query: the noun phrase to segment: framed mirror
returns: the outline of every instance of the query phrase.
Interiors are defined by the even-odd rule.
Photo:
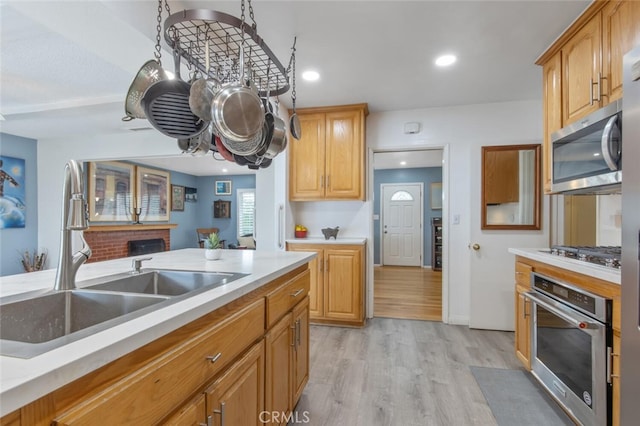
[[[523,145],[487,146],[482,147],[482,184],[481,207],[482,221],[481,229],[510,230],[540,230],[541,195],[540,172],[540,145],[536,144]]]

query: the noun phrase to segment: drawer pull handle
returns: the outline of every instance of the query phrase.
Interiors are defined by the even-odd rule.
[[[213,410],[213,413],[218,414],[220,414],[220,426],[224,426],[225,422],[225,404],[226,403],[222,402],[220,404],[220,410]]]
[[[291,294],[291,297],[296,297],[300,295],[304,290],[305,289],[300,289],[295,292]]]
[[[215,363],[222,355],[222,353],[217,353],[216,355],[212,356],[207,356],[206,359],[211,361],[211,363]]]

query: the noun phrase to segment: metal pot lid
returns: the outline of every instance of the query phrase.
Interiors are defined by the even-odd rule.
[[[221,135],[228,139],[241,142],[253,139],[257,133],[261,131],[264,121],[264,108],[261,100],[251,89],[241,86],[231,86],[223,89],[217,93],[212,104],[211,113],[214,122]]]

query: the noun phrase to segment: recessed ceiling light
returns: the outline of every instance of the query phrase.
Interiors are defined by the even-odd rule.
[[[315,71],[306,71],[302,73],[302,78],[307,81],[317,81],[320,77],[319,73]]]
[[[401,161],[400,164],[401,165],[403,166],[407,164],[406,161]]]
[[[455,55],[447,54],[448,55],[443,55],[436,58],[435,63],[438,67],[439,66],[443,67],[451,65],[456,62],[457,59]]]
[[[600,153],[597,153],[597,152],[593,154],[593,156],[597,156],[596,157],[600,155]]]
[[[222,170],[223,173],[227,173],[228,171],[228,169],[224,168]]]

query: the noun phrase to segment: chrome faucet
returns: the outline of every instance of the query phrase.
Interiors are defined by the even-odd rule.
[[[75,288],[75,277],[79,268],[91,255],[91,250],[84,238],[82,231],[79,235],[83,246],[75,255],[72,251],[72,231],[80,231],[89,228],[87,206],[84,196],[84,191],[82,167],[76,160],[69,160],[65,167],[65,177],[63,189],[62,218],[59,260],[55,282],[54,290],[70,290]]]
[[[140,274],[141,272],[142,262],[145,261],[152,260],[152,257],[147,257],[143,258],[137,258],[132,260],[132,269],[130,273],[133,274]]]

